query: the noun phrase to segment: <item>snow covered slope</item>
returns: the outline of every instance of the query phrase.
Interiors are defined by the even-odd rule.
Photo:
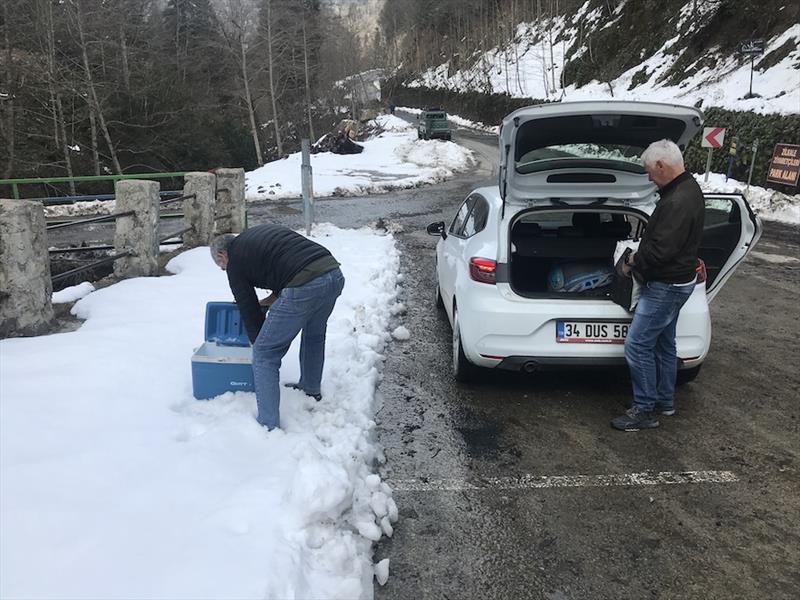
[[[746,31],[744,8],[740,14],[730,14],[730,3],[722,0],[664,2],[660,11],[645,9],[650,4],[636,0],[623,0],[609,13],[609,3],[587,0],[574,14],[518,25],[512,42],[483,54],[476,54],[459,70],[448,62],[426,71],[408,85],[464,91],[470,90],[508,94],[514,97],[571,101],[605,98],[658,101],[763,113],[800,113],[800,25],[795,22],[792,4],[769,1],[764,9],[776,24],[771,27],[764,54],[756,57],[752,91],[761,97],[745,98],[749,90],[750,62],[739,57],[733,50]]]

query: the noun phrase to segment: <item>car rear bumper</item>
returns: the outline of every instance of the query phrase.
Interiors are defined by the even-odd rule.
[[[459,316],[462,343],[466,357],[476,365],[492,368],[534,370],[556,367],[625,365],[624,343],[560,343],[556,341],[556,321],[561,320],[593,320],[614,323],[631,322],[632,315],[609,300],[592,299],[580,300],[524,299],[484,284],[474,284],[488,289],[472,289],[459,300]],[[694,292],[681,311],[677,325],[676,344],[680,368],[690,368],[700,364],[708,352],[711,336],[710,318],[704,288],[701,284]]]

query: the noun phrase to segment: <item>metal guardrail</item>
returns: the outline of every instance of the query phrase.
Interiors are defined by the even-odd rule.
[[[105,201],[115,200],[116,194],[92,194],[88,195],[62,196],[28,198],[25,200],[42,202],[44,206],[57,206],[74,204],[78,202]],[[159,196],[163,197],[182,194],[182,190],[159,191]]]
[[[12,189],[12,194],[14,199],[20,199],[19,190],[20,185],[84,182],[115,181],[129,179],[150,179],[181,178],[185,176],[186,172],[171,172],[167,173],[141,173],[103,176],[84,176],[64,177],[34,178],[0,179],[0,186],[9,185]]]
[[[108,215],[104,215],[62,223],[47,226],[46,231],[72,226],[105,221],[114,220],[120,217],[130,216],[135,214],[134,210],[117,213],[113,213]]]
[[[89,264],[78,267],[64,272],[52,277],[51,280],[54,284],[62,280],[77,274],[105,264],[112,263],[119,259],[134,254],[130,251],[122,251],[124,252],[117,253]]]
[[[189,226],[175,232],[174,232],[167,236],[159,240],[159,244],[162,244],[171,238],[180,237],[184,234],[194,229],[192,226]]]

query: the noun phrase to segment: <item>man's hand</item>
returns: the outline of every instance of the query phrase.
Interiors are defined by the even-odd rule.
[[[260,300],[259,303],[261,306],[265,306],[269,307],[278,299],[278,295],[274,294],[276,293],[271,293],[270,295]]]
[[[631,275],[632,267],[635,263],[635,253],[631,253],[627,255],[625,260],[622,266],[622,271],[624,275],[630,277]]]

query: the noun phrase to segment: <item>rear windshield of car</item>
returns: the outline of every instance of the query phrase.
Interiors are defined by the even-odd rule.
[[[576,144],[559,144],[534,149],[522,155],[516,163],[517,172],[523,174],[545,169],[556,168],[560,166],[568,166],[565,161],[573,162],[577,159],[590,159],[608,161],[612,161],[625,170],[644,173],[640,157],[645,148],[637,146],[614,144],[578,143]]]
[[[523,123],[515,135],[514,156],[516,171],[522,174],[549,169],[573,166],[592,166],[596,163],[636,173],[644,173],[640,158],[643,151],[651,142],[663,139],[679,140],[687,126],[681,119],[645,114],[578,114],[536,119]]]
[[[442,119],[446,118],[444,113],[427,113],[425,118],[438,119]]]

